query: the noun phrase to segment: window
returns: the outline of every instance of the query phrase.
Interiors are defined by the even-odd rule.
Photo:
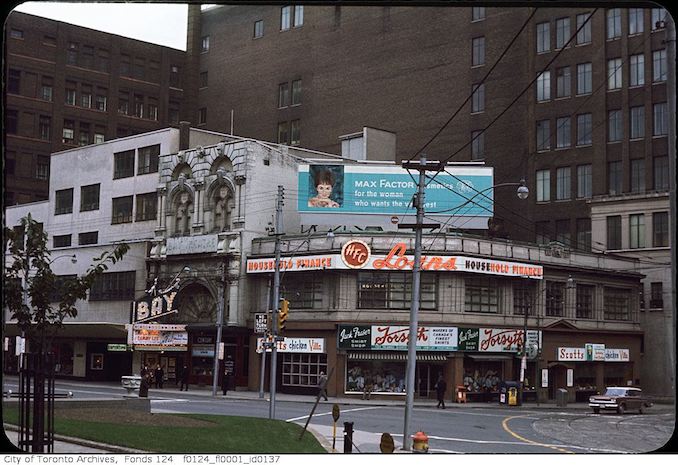
[[[474,84],[472,87],[472,113],[483,112],[485,108],[485,88],[484,84]]]
[[[550,230],[550,226],[549,221],[539,221],[535,223],[535,241],[537,244],[544,245],[549,244],[551,241]]]
[[[576,318],[587,319],[593,318],[594,312],[594,305],[595,285],[576,284]]]
[[[40,99],[51,102],[53,99],[53,81],[51,77],[43,77],[41,86]]]
[[[667,80],[667,68],[668,66],[666,48],[661,50],[657,50],[653,52],[653,82],[662,82]]]
[[[642,8],[630,8],[628,12],[629,16],[629,35],[639,34],[644,32],[644,16]]]
[[[631,159],[630,164],[630,182],[631,192],[637,193],[645,191],[645,159]]]
[[[622,161],[614,161],[608,163],[608,193],[611,195],[618,195],[622,193]]]
[[[569,200],[571,196],[571,167],[561,167],[556,169],[556,200]]]
[[[538,75],[537,80],[537,87],[536,85],[537,93],[537,101],[539,102],[546,101],[550,100],[550,92],[551,84],[550,75],[550,71],[544,71]]]
[[[608,72],[608,90],[612,90],[621,89],[622,85],[622,67],[621,58],[617,58],[608,60],[607,64]]]
[[[550,51],[550,22],[544,22],[536,25],[537,43],[537,53],[542,53]]]
[[[496,278],[484,277],[465,277],[465,299],[464,312],[494,313],[499,313],[499,282]]]
[[[485,61],[485,38],[483,37],[472,38],[472,66],[484,65]]]
[[[630,316],[631,300],[631,291],[628,289],[624,289],[609,287],[604,287],[604,319],[609,320],[615,320],[624,321],[629,320]]]
[[[591,229],[591,222],[590,218],[580,218],[576,220],[576,236],[577,243],[576,245],[577,249],[584,251],[591,251],[592,240]]]
[[[653,162],[654,172],[653,183],[653,187],[655,191],[667,191],[669,188],[669,171],[668,156],[660,156],[654,158]]]
[[[124,272],[107,272],[97,276],[90,291],[89,301],[106,300],[130,300],[134,299],[135,283],[135,271],[126,271]]]
[[[577,165],[577,198],[592,198],[592,165],[588,164],[584,165]]]
[[[156,100],[152,98],[149,98],[149,102],[147,105],[147,118],[151,120],[157,121],[158,119],[158,105]]]
[[[20,94],[21,71],[13,69],[8,69],[7,86],[7,92],[13,94]]]
[[[557,118],[556,123],[557,127],[556,136],[556,144],[557,148],[563,148],[570,147],[571,143],[571,117],[565,117]]]
[[[537,202],[546,202],[550,201],[550,170],[540,170],[536,172],[537,198]]]
[[[45,180],[49,180],[49,171],[50,163],[49,156],[42,156],[38,155],[36,162],[36,176],[35,174],[36,179]]]
[[[607,10],[607,39],[615,39],[621,37],[621,8],[615,8]]]
[[[18,29],[13,28],[11,29],[10,30],[10,37],[14,39],[23,39],[24,37],[24,33],[23,31]]]
[[[118,99],[118,111],[120,114],[127,115],[129,114],[129,94],[125,92],[126,93],[120,93]]]
[[[518,283],[517,282],[513,284],[513,315],[526,315],[524,314],[535,315],[535,286],[532,284],[527,284],[522,282]]]
[[[258,38],[263,37],[264,33],[264,24],[263,20],[259,20],[254,22],[254,33],[253,38]]]
[[[204,107],[198,110],[198,124],[206,124],[207,120],[207,109],[208,108]]]
[[[210,37],[208,36],[204,36],[202,37],[201,38],[201,51],[202,53],[207,52],[209,51],[210,41]]]
[[[100,195],[100,184],[92,184],[94,185],[82,186],[81,189],[81,199],[80,211],[90,211],[99,209]]]
[[[145,59],[140,57],[134,57],[132,65],[133,65],[132,72],[133,77],[140,80],[145,80]]]
[[[298,353],[282,353],[282,386],[296,386],[317,388],[320,377],[319,372],[327,373],[327,354]],[[355,368],[352,365],[349,371]]]
[[[84,85],[81,87],[80,104],[83,108],[91,108],[92,106],[92,91],[91,86],[86,86]]]
[[[478,21],[483,20],[486,18],[486,14],[485,7],[472,7],[472,21]]]
[[[591,21],[589,20],[591,13],[578,14],[576,18],[577,24],[577,31],[576,44],[581,45],[591,43]]]
[[[281,7],[281,14],[280,27],[281,31],[289,30],[291,26],[291,14],[292,6],[287,6]]]
[[[620,142],[623,136],[622,115],[621,110],[612,110],[608,112],[608,142]]]
[[[126,197],[112,198],[112,224],[131,223],[132,221],[133,196],[124,196]]]
[[[652,8],[651,13],[651,30],[654,31],[665,28],[666,12],[665,8]]]
[[[300,79],[292,81],[291,104],[293,105],[300,105],[301,103],[302,82],[301,79]]]
[[[157,194],[154,192],[143,194],[138,194],[136,197],[136,221],[140,221],[155,220],[157,216]]]
[[[106,111],[107,107],[107,95],[98,94],[96,95],[95,104],[95,108],[100,111]]]
[[[653,105],[653,136],[664,136],[668,134],[668,120],[667,103],[658,103]]]
[[[40,139],[49,141],[51,138],[51,117],[42,115],[39,115],[39,135]]]
[[[556,220],[556,241],[566,247],[570,247],[571,243],[570,230],[570,221],[566,219],[564,220]]]
[[[385,309],[409,309],[411,302],[411,288],[412,280],[411,273],[367,272],[358,272],[358,308]],[[437,298],[437,281],[435,273],[421,273],[421,288],[420,307],[425,310],[435,310]]]
[[[640,139],[644,138],[644,129],[645,125],[644,108],[643,106],[639,106],[630,108],[630,139]]]
[[[55,215],[65,214],[72,213],[73,205],[73,188],[68,188],[70,189],[59,190],[55,192]]]
[[[565,291],[565,284],[561,282],[547,281],[546,284],[546,308],[545,310],[546,316],[554,316],[559,317],[563,316]]]
[[[307,272],[305,273],[298,273],[293,276],[287,275],[284,280],[284,284],[281,285],[281,292],[290,302],[290,307],[296,309],[320,309],[323,305],[323,278],[319,273]]]
[[[650,303],[650,308],[653,309],[659,308],[663,308],[663,282],[651,282],[650,285],[651,290]]]
[[[66,51],[66,64],[71,65],[77,65],[78,57],[78,44],[73,42],[69,42],[68,47]]]
[[[485,158],[485,135],[483,131],[473,131],[471,135],[472,139],[471,148],[472,146],[471,158],[474,160],[482,159]]]
[[[13,242],[18,246],[19,250],[24,250],[25,248],[25,234],[24,227],[20,225],[19,226],[15,226],[12,228],[15,235],[14,241]]]
[[[70,247],[71,245],[71,234],[66,234],[68,235],[57,235],[53,236],[53,248],[59,248]]]
[[[592,91],[592,64],[590,63],[577,64],[577,95],[581,95],[590,94]]]
[[[114,153],[114,172],[113,179],[116,179],[134,176],[134,166],[135,150],[129,150],[122,152]]]
[[[98,242],[98,231],[95,231],[91,232],[79,233],[78,238],[78,244],[81,245],[88,245],[97,244]]]
[[[43,38],[43,44],[49,46],[56,46],[56,37],[48,35],[44,35]]]
[[[570,17],[562,18],[556,20],[556,48],[560,49],[564,48],[566,44],[570,39],[571,35],[570,30]]]
[[[76,92],[75,88],[66,88],[65,93],[65,104],[70,105],[76,105]],[[66,84],[69,85],[69,83]]]
[[[582,114],[577,116],[577,146],[592,145],[592,114]]]
[[[294,27],[298,27],[303,25],[304,15],[304,6],[302,5],[296,5],[294,8]]]
[[[279,122],[278,125],[278,129],[277,142],[280,144],[287,144],[288,142],[288,123],[286,122]]]
[[[95,131],[93,139],[93,143],[98,144],[103,143],[105,140],[105,134],[102,132],[99,133]]]
[[[181,80],[180,67],[174,64],[173,64],[171,65],[170,66],[170,85],[173,87],[177,88],[181,87]]]
[[[621,249],[621,216],[609,216],[606,218],[607,224],[607,243],[606,248],[609,250],[616,250]]]
[[[537,139],[536,143],[537,147],[537,151],[546,151],[550,149],[550,120],[542,120],[536,122],[536,133]]]
[[[142,95],[138,94],[134,94],[134,116],[138,118],[142,118],[144,115],[143,111],[144,103],[144,98]]]
[[[81,121],[79,131],[79,145],[82,146],[88,145],[90,142],[90,124],[88,123],[82,123]]]
[[[643,53],[638,55],[631,55],[629,62],[629,70],[630,74],[629,79],[629,86],[640,86],[644,85],[644,57]]]
[[[64,296],[64,290],[67,283],[77,277],[77,275],[54,275],[54,281],[53,286],[49,295],[49,302],[61,302]]]
[[[669,247],[669,231],[668,212],[657,212],[653,214],[653,247]]]
[[[137,174],[141,175],[142,174],[154,173],[158,171],[160,147],[160,143],[156,145],[140,148],[138,149],[138,170]]]
[[[11,109],[6,109],[5,129],[8,134],[17,134],[18,128],[18,111]]]
[[[283,108],[289,106],[289,96],[290,98],[289,89],[289,83],[285,83],[279,84],[279,91],[278,108]]]
[[[645,231],[644,214],[631,214],[629,217],[630,237],[629,235],[630,241],[629,248],[641,248],[645,247]]]
[[[557,98],[561,98],[570,97],[571,93],[571,77],[570,66],[556,69],[557,79]]]
[[[110,51],[103,49],[99,49],[97,56],[97,69],[102,72],[107,73],[109,72],[110,62]]]
[[[297,119],[290,122],[290,145],[299,145],[300,143],[300,120]]]

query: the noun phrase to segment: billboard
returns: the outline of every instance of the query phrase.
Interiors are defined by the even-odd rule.
[[[305,224],[390,225],[390,229],[395,229],[393,218],[398,218],[401,223],[405,217],[416,215],[411,200],[417,189],[418,172],[411,173],[399,166],[385,165],[301,164],[298,169],[298,210]],[[427,216],[438,216],[443,223],[450,217],[462,219],[466,228],[487,227],[487,219],[493,216],[493,168],[478,165],[462,166],[455,165],[436,175],[435,181],[429,182],[425,190],[425,207]],[[454,220],[449,224],[454,227]]]

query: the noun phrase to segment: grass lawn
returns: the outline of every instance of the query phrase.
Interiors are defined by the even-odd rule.
[[[232,416],[193,414],[154,414],[126,410],[88,409],[56,409],[55,414],[55,433],[63,435],[159,453],[327,453],[313,435],[308,432],[299,440],[302,428],[298,425],[278,420]],[[18,424],[18,407],[3,403],[3,421],[9,423]]]

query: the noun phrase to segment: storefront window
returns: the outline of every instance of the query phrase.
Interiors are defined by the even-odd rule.
[[[213,365],[214,361],[213,358],[199,357],[192,357],[192,362],[191,366],[192,370],[192,375],[197,376],[206,376],[211,377],[213,373]]]
[[[412,273],[359,272],[358,277],[358,308],[372,308],[405,309],[410,308],[412,292],[411,286],[412,280]],[[420,308],[424,310],[435,310],[437,294],[436,275],[431,273],[422,273],[421,277]]]
[[[463,381],[465,386],[469,392],[493,392],[499,390],[500,384],[503,379],[502,361],[477,361],[467,358],[464,362],[464,377]]]
[[[93,353],[92,355],[91,353],[90,365],[90,369],[95,370],[103,370],[104,368],[104,358],[103,354],[99,353]]]
[[[604,368],[604,383],[606,387],[613,386],[626,386],[628,381],[633,380],[631,365],[628,363],[605,363]]]
[[[347,367],[346,388],[346,392],[363,392],[368,391],[374,393],[405,393],[406,375],[406,362],[393,362],[377,360],[371,361],[349,361]]]
[[[588,390],[586,391],[596,390],[596,364],[590,363],[577,363],[574,369],[574,388],[579,391]]]
[[[55,374],[66,375],[73,375],[73,359],[74,355],[73,344],[72,342],[63,342],[53,345],[53,351],[56,357],[55,370]]]
[[[283,353],[283,358],[282,367],[283,371],[282,376],[282,382],[283,386],[291,386],[314,387],[318,385],[319,373],[324,371],[327,375],[327,358],[326,354],[290,353]]]

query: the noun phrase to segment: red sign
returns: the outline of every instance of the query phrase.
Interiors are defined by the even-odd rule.
[[[365,242],[357,240],[352,240],[343,245],[341,253],[341,257],[343,261],[349,268],[356,269],[364,267],[367,263],[370,257],[371,252],[369,247]]]

